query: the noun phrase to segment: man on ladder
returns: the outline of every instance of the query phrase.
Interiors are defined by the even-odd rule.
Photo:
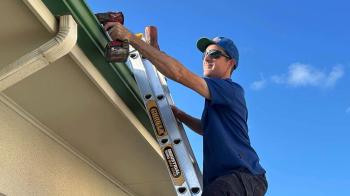
[[[202,95],[205,99],[205,106],[201,120],[195,118],[188,115],[175,107],[173,107],[174,114],[177,118],[203,137],[204,145],[204,160],[203,175],[204,187],[203,196],[220,196],[224,195],[237,196],[244,195],[253,196],[260,196],[265,194],[267,189],[267,182],[265,176],[265,171],[259,163],[259,159],[255,151],[251,146],[248,134],[247,119],[247,110],[242,87],[230,79],[232,73],[236,68],[238,64],[239,56],[237,48],[230,39],[223,37],[217,37],[211,40],[207,38],[200,39],[197,43],[197,47],[203,54],[203,60],[204,78],[197,76],[184,67],[180,62],[146,43],[127,30],[124,26],[116,22],[109,22],[104,27],[109,33],[112,39],[126,40],[155,66],[162,74],[171,79],[180,83]]]

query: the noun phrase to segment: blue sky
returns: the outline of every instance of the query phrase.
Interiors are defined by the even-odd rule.
[[[350,195],[350,172],[349,168],[350,156],[350,93],[349,89],[350,79],[350,49],[349,2],[337,0],[331,1],[298,0],[292,1],[277,0],[255,1],[205,1],[141,1],[87,0],[93,12],[114,11],[122,11],[125,16],[125,26],[134,33],[143,32],[146,25],[158,26],[159,42],[161,49],[181,62],[193,72],[202,76],[201,54],[195,47],[196,40],[201,37],[227,36],[234,40],[240,51],[240,65],[231,78],[244,87],[249,112],[248,125],[252,144],[260,156],[261,163],[266,170],[269,183],[268,196],[311,196]],[[177,106],[193,116],[200,117],[204,101],[200,96],[180,85],[170,81],[169,86]],[[198,161],[202,167],[203,156],[202,149],[202,138],[186,128],[189,138]]]

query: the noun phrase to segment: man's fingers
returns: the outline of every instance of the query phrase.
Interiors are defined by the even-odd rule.
[[[175,111],[177,111],[177,107],[173,105],[170,105],[172,110]]]
[[[128,36],[130,33],[123,25],[117,22],[109,22],[104,25],[104,29],[108,32],[112,39],[114,40],[118,39],[123,40],[128,38]]]
[[[112,27],[117,25],[119,23],[115,22],[109,22],[104,25],[104,29],[107,31],[108,30]]]
[[[175,115],[176,116],[180,115],[181,114],[181,110],[176,107],[177,106],[171,105],[171,108],[173,112]]]

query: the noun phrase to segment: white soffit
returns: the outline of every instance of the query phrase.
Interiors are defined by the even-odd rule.
[[[140,194],[157,192],[166,195],[174,195],[173,188],[159,147],[155,140],[143,126],[106,81],[76,44],[68,54],[58,60],[27,75],[11,85],[2,93],[2,100],[8,100],[6,103],[25,112],[19,112],[32,122],[37,122],[55,134],[47,134],[52,138],[56,138],[59,143],[75,152],[75,154],[111,180],[131,194],[134,192]],[[8,28],[0,33],[0,39],[10,43],[17,40],[23,41],[21,47],[17,45],[0,46],[0,50],[8,51],[8,55],[0,54],[0,70],[13,61],[41,45],[54,36],[57,24],[56,20],[41,1],[30,0],[24,1],[38,19],[33,20],[33,15],[23,11],[23,4],[16,1],[5,1],[4,5],[11,7],[17,13],[24,16],[24,21],[16,20],[15,28],[11,23],[6,24],[14,30]],[[37,20],[43,24],[45,29]],[[160,182],[163,186],[158,186]]]

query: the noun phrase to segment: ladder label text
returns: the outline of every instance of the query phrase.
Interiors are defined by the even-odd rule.
[[[157,106],[155,101],[152,100],[147,102],[147,107],[153,123],[154,127],[155,127],[157,136],[163,136],[167,134],[167,133],[160,115],[160,113]]]

